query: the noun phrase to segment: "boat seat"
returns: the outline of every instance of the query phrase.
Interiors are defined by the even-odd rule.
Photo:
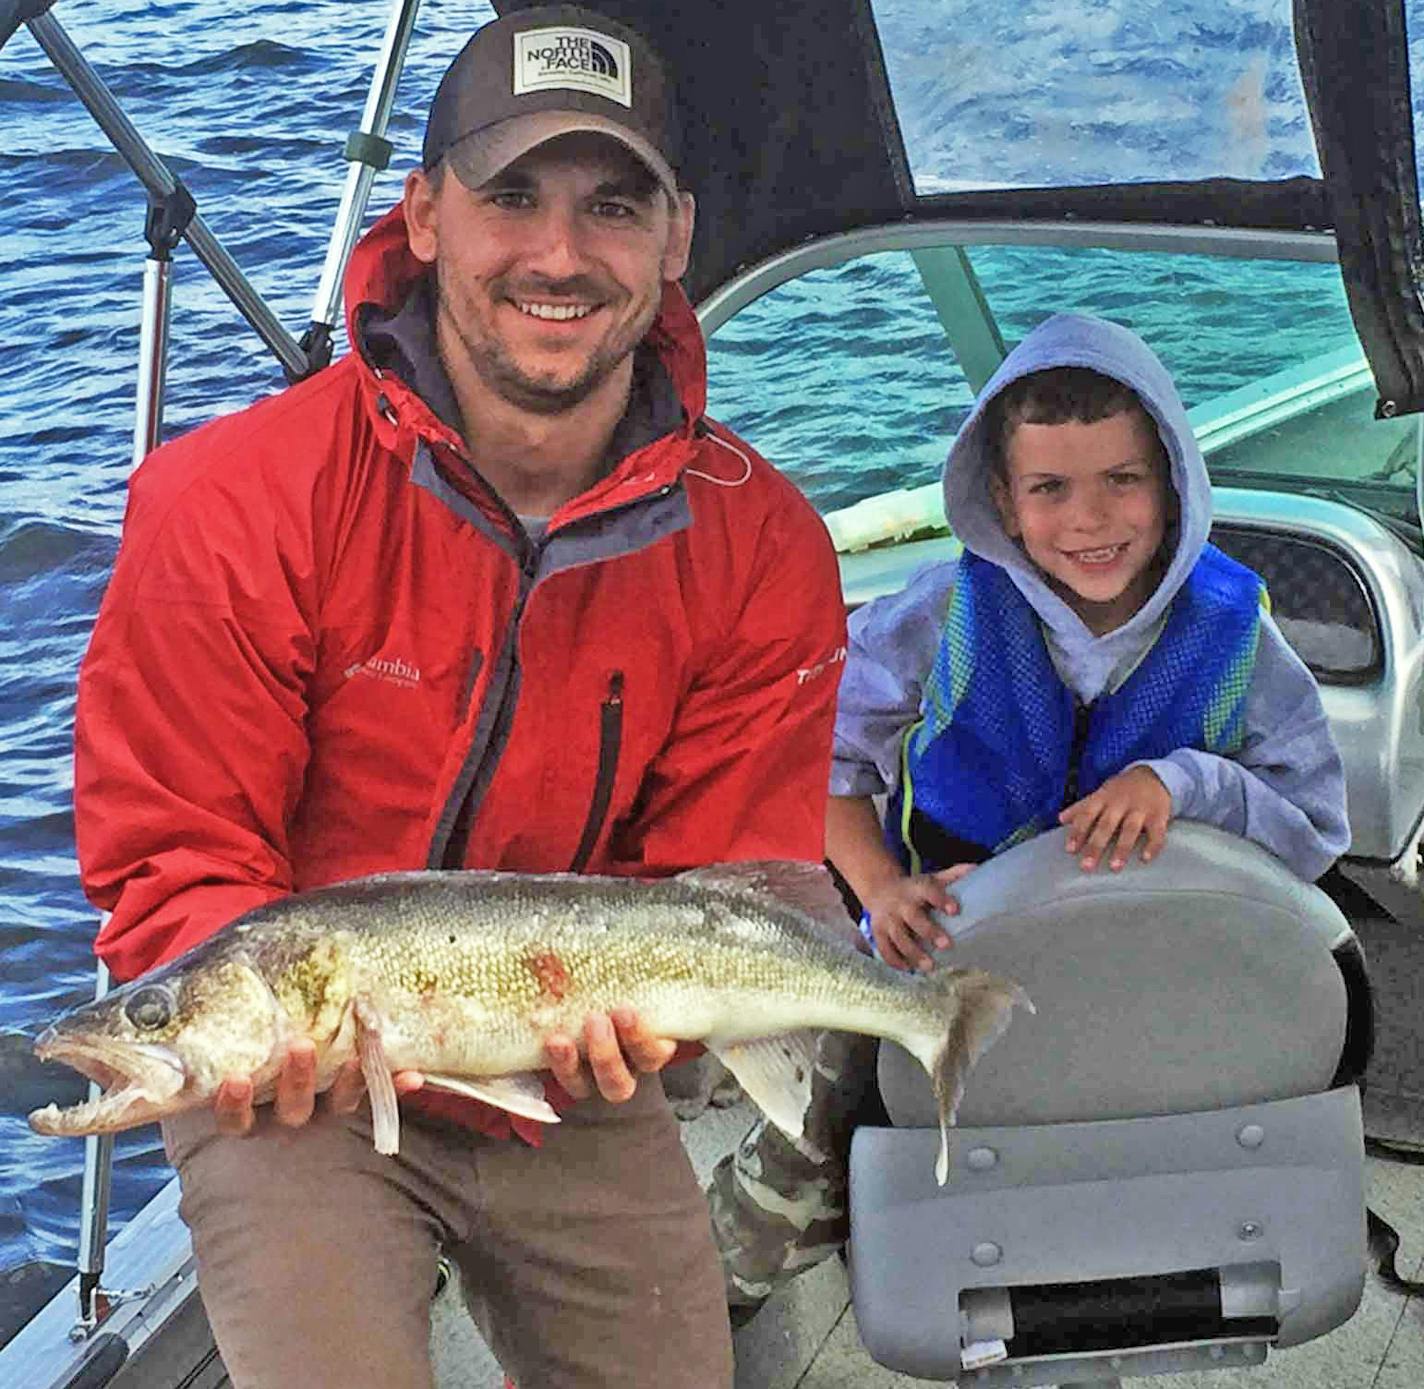
[[[852,1150],[850,1263],[857,1322],[871,1356],[904,1374],[983,1385],[1063,1384],[1258,1363],[1270,1345],[1293,1345],[1340,1325],[1359,1304],[1365,1269],[1364,1160],[1358,1089],[1372,1034],[1370,992],[1352,928],[1331,900],[1255,845],[1200,824],[1177,822],[1154,864],[1134,861],[1119,874],[1082,872],[1059,830],[1017,847],[975,870],[957,889],[962,908],[941,963],[978,966],[1020,981],[1033,1001],[972,1072],[954,1132],[950,1181],[941,1189],[932,1175],[938,1138],[932,1092],[917,1064],[896,1046],[881,1048],[880,1087],[892,1127],[859,1129]]]

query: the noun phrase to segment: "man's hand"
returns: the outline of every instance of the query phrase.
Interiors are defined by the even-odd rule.
[[[946,889],[972,870],[973,864],[960,864],[935,873],[905,876],[889,880],[864,903],[879,954],[886,963],[897,969],[928,971],[933,968],[933,960],[924,947],[944,949],[953,944],[949,935],[934,919],[932,913],[957,914],[960,904]]]
[[[1082,849],[1081,867],[1086,871],[1093,871],[1116,836],[1116,841],[1108,864],[1116,872],[1125,865],[1138,841],[1145,836],[1141,854],[1143,863],[1151,861],[1163,846],[1172,808],[1170,793],[1155,772],[1145,765],[1136,765],[1112,777],[1096,791],[1063,810],[1058,819],[1069,828],[1066,851],[1073,854]]]
[[[582,1037],[588,1065],[583,1062],[577,1040],[563,1033],[546,1038],[545,1057],[549,1068],[565,1091],[575,1100],[589,1097],[595,1088],[605,1100],[619,1104],[633,1097],[637,1084],[637,1073],[648,1074],[662,1070],[677,1049],[677,1041],[656,1036],[644,1025],[634,1009],[622,1008],[607,1014],[593,1014],[586,1019]]]
[[[291,1043],[277,1080],[277,1089],[272,1101],[273,1117],[287,1127],[301,1127],[312,1119],[316,1105],[316,1047],[310,1039],[300,1038]],[[244,1136],[250,1133],[255,1122],[252,1078],[247,1076],[228,1076],[222,1084],[213,1103],[217,1132],[230,1136]],[[353,1058],[342,1066],[327,1092],[326,1107],[337,1114],[351,1113],[360,1105],[366,1088],[359,1062]],[[403,1071],[394,1074],[393,1081],[398,1096],[417,1090],[425,1083],[421,1072]]]

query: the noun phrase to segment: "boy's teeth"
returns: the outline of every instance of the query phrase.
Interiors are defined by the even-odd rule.
[[[593,310],[591,305],[560,305],[520,302],[516,301],[516,306],[522,313],[542,319],[565,321],[586,316]]]
[[[1105,561],[1115,556],[1122,547],[1118,546],[1111,546],[1103,549],[1090,551],[1079,551],[1076,556],[1080,561],[1092,563]]]

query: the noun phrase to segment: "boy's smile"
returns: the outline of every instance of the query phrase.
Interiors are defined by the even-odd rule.
[[[1013,427],[1005,449],[1007,481],[994,477],[991,488],[1007,534],[1019,540],[1029,558],[1095,634],[1101,635],[1122,625],[1144,604],[1159,579],[1155,563],[1165,536],[1167,509],[1166,459],[1156,429],[1144,411],[1133,408],[1091,423],[1072,421],[1054,424],[1020,422]]]

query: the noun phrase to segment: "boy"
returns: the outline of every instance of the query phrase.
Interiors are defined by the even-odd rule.
[[[1140,842],[1143,861],[1155,857],[1174,816],[1203,820],[1261,843],[1305,879],[1316,879],[1348,845],[1343,772],[1314,680],[1270,619],[1260,578],[1209,545],[1210,481],[1181,403],[1163,365],[1131,331],[1104,321],[1062,314],[1038,326],[1003,363],[955,441],[945,469],[946,518],[965,547],[961,559],[924,569],[901,591],[855,613],[838,709],[827,854],[865,906],[870,937],[882,958],[899,968],[931,968],[927,947],[950,943],[931,913],[958,909],[946,889],[975,863],[1062,822],[1085,870],[1122,867]],[[889,797],[883,832],[871,798],[884,791]]]
[[[1313,678],[1268,617],[1260,578],[1208,545],[1211,486],[1171,378],[1140,338],[1116,324],[1061,315],[1037,327],[1003,363],[955,441],[945,469],[946,514],[965,554],[916,574],[906,589],[854,613],[839,700],[826,841],[828,856],[862,902],[876,951],[896,968],[931,968],[927,947],[951,943],[931,913],[958,911],[947,889],[977,862],[1063,822],[1084,869],[1121,868],[1138,843],[1145,861],[1158,853],[1172,817],[1201,819],[1260,842],[1305,879],[1317,878],[1348,845],[1343,772]],[[816,1095],[803,1137],[793,1142],[762,1121],[715,1170],[708,1190],[734,1320],[741,1323],[780,1285],[837,1249],[846,1237],[846,1153],[858,1109],[874,1100],[875,1045],[832,1032],[819,1039]],[[872,797],[889,793],[883,832]]]

